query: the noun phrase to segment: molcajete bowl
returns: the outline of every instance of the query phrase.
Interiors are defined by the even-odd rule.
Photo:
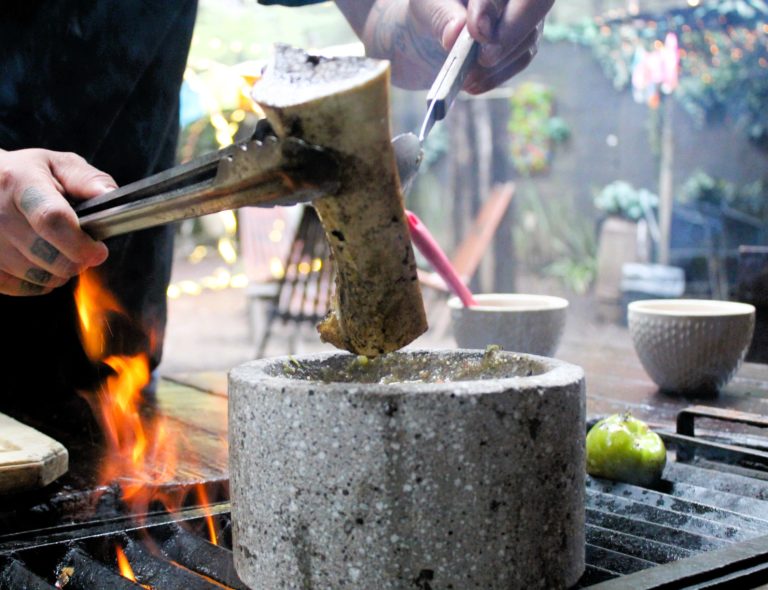
[[[726,301],[686,299],[659,299],[631,302],[628,307],[628,322],[635,349],[643,366],[651,378],[662,390],[681,393],[712,393],[728,382],[741,364],[752,338],[755,316],[755,308],[748,304]]]
[[[505,350],[547,356],[554,356],[565,326],[568,301],[560,297],[532,294],[493,293],[474,295],[477,305],[465,308],[457,296],[448,300],[454,336],[459,348],[483,349],[488,345],[499,345]]]
[[[497,351],[404,351],[369,360],[339,353],[265,359],[238,366],[229,375],[230,475],[235,566],[242,580],[254,589],[359,588],[398,590],[405,588],[459,589],[564,588],[576,583],[584,568],[584,439],[585,403],[582,369],[548,358]]]

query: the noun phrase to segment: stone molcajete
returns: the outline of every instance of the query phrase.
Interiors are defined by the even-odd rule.
[[[406,588],[457,589],[562,588],[575,584],[584,568],[584,433],[585,409],[582,369],[553,359],[512,353],[454,350],[397,352],[371,360],[342,353],[266,359],[236,367],[229,375],[230,419],[230,463],[235,565],[240,577],[253,588],[288,589],[355,589],[400,590]]]

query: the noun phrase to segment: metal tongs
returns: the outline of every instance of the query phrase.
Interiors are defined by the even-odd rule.
[[[261,120],[251,138],[144,179],[124,186],[76,206],[81,228],[97,240],[172,222],[244,206],[262,206],[291,205],[335,193],[340,187],[338,162],[330,150],[293,138],[277,138],[267,120]]]

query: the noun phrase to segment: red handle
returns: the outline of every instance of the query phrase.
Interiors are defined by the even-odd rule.
[[[443,251],[437,243],[427,228],[415,213],[406,211],[412,241],[450,288],[460,299],[465,307],[476,305],[473,295],[461,279]]]

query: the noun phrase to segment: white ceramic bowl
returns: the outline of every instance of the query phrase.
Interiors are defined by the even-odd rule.
[[[727,383],[739,367],[751,341],[754,328],[755,309],[752,305],[728,301],[684,299],[660,299],[631,302],[628,307],[628,322],[635,349],[643,366],[655,383],[663,390],[686,393],[715,391]]]
[[[474,297],[479,305],[466,308],[456,296],[448,300],[455,340],[460,348],[483,349],[489,345],[500,345],[504,350],[546,356],[553,356],[557,348],[564,329],[568,304],[566,299],[546,295],[524,294],[479,294]]]

